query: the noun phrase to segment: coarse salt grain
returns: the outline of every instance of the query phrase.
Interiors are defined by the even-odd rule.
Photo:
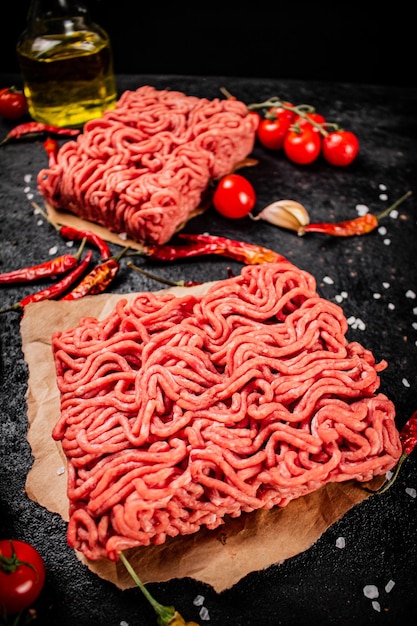
[[[411,385],[410,385],[409,381],[405,378],[403,378],[402,381],[403,386],[407,388],[410,388]]]
[[[65,245],[66,245],[66,247],[70,248],[74,247],[74,241],[67,241]]]
[[[387,238],[388,239],[384,239],[383,242],[384,245],[389,246],[391,244],[391,240]]]
[[[412,311],[414,315],[417,315],[417,307],[414,307]]]
[[[375,600],[373,601],[372,602],[372,606],[375,611],[379,612],[381,611],[381,607],[379,602]]]
[[[381,191],[385,191],[387,190],[387,186],[384,184],[379,184],[379,190]]]
[[[379,591],[377,586],[376,585],[368,584],[370,585],[365,585],[363,589],[363,592],[366,598],[371,599],[375,599],[379,597]]]
[[[359,216],[362,216],[368,213],[369,212],[369,208],[366,205],[362,204],[357,204],[356,206],[356,210]]]
[[[324,276],[323,278],[323,282],[326,284],[330,284],[328,285],[334,284],[334,280],[332,278],[328,276]]]
[[[27,193],[26,196],[28,200],[32,200],[34,198],[34,194],[30,192],[31,193]]]
[[[388,198],[387,194],[383,193],[382,192],[379,196],[379,199],[383,201],[386,201]]]
[[[413,322],[412,325],[413,329],[417,330],[417,322]]]
[[[32,179],[32,175],[30,174],[26,174],[24,177],[24,182],[26,183],[30,183]]]
[[[406,494],[413,498],[416,498],[417,494],[417,493],[416,489],[408,487],[408,488],[405,489]]]
[[[49,249],[49,254],[51,255],[55,255],[57,253],[58,249],[58,247],[56,246],[54,246]]]
[[[395,586],[395,583],[391,578],[385,586],[385,589],[386,593],[390,593],[394,586]]]
[[[341,294],[339,294],[335,296],[335,299],[337,303],[341,303],[343,300],[343,298]]]
[[[383,296],[379,293],[377,292],[373,294],[373,298],[375,299],[379,299]]]
[[[393,310],[395,309],[395,304],[393,303],[388,303],[388,309]]]
[[[351,317],[347,318],[347,322],[349,326],[354,329],[365,330],[366,326],[364,322],[359,318],[353,317],[355,316],[349,316]]]
[[[120,626],[129,626],[129,623],[123,620],[123,621],[120,622]]]
[[[390,287],[390,283],[388,282],[383,282],[382,285],[385,289],[388,289]]]
[[[204,596],[200,595],[198,595],[194,598],[193,603],[196,606],[202,606],[204,602]]]
[[[338,537],[335,543],[336,547],[341,549],[345,548],[346,544],[345,538],[343,537]]]
[[[415,299],[416,298],[416,294],[413,290],[409,289],[405,294],[406,297],[411,299]]]
[[[61,475],[65,473],[65,468],[62,466],[60,467],[56,470],[56,474],[59,475]]]
[[[389,214],[391,218],[396,219],[397,219],[399,214],[398,211],[399,210],[394,209],[389,213],[391,214]]]
[[[348,293],[346,291],[342,291],[340,294],[344,300],[345,299],[348,297]]]
[[[385,226],[380,226],[378,229],[378,233],[381,235],[385,235],[387,234],[387,230]]]
[[[209,612],[207,608],[203,606],[200,610],[199,612],[199,616],[202,620],[206,621],[210,620],[210,617]]]

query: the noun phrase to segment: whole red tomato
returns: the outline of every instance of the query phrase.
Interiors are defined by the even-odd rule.
[[[295,163],[304,165],[314,162],[318,157],[320,155],[322,142],[320,134],[305,126],[299,130],[290,130],[285,137],[283,146],[286,156]]]
[[[320,133],[320,129],[313,124],[311,124],[309,120],[311,120],[317,124],[323,125],[327,122],[324,117],[318,113],[315,112],[311,113],[307,113],[305,117],[299,116],[294,120],[294,124],[298,125],[299,128],[307,127],[311,129],[315,132]]]
[[[235,219],[244,217],[248,215],[255,205],[256,201],[256,196],[255,191],[251,183],[241,175],[233,173],[225,176],[220,180],[215,190],[213,197],[213,204],[216,210],[222,215],[226,217]]]
[[[19,118],[26,114],[28,110],[27,100],[23,92],[18,90],[14,86],[13,87],[0,89],[0,116],[9,120],[14,120]]]
[[[0,540],[0,614],[13,615],[21,612],[33,603],[41,593],[45,580],[45,567],[42,558],[36,549],[26,542],[15,540]]]
[[[275,119],[264,118],[260,123],[257,130],[257,136],[260,143],[269,150],[280,150],[283,146],[284,139],[289,129],[291,122],[287,117],[278,117]]]
[[[348,166],[354,161],[359,151],[359,141],[355,134],[349,131],[341,130],[331,132],[326,136],[324,137],[322,149],[324,158],[331,164],[337,166]]]

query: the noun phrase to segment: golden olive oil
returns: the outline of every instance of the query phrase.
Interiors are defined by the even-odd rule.
[[[36,36],[32,38],[22,37],[17,44],[17,54],[22,76],[24,91],[28,101],[29,113],[34,120],[57,126],[76,127],[91,119],[101,117],[104,111],[115,106],[117,95],[110,42],[106,33],[96,26],[96,32],[85,30],[71,30],[67,33],[50,33]]]

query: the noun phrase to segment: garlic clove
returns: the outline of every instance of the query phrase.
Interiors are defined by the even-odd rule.
[[[304,206],[298,202],[291,200],[279,200],[268,205],[259,213],[255,216],[251,216],[253,220],[262,220],[279,227],[292,230],[297,232],[299,231],[310,222],[309,215]]]

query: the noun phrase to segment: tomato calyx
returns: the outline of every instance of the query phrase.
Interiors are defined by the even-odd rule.
[[[19,559],[16,553],[13,542],[14,541],[10,540],[11,556],[7,557],[1,554],[0,555],[0,568],[4,573],[9,574],[15,572],[19,567],[23,565],[28,567],[32,569],[37,574],[36,568],[31,563]]]

